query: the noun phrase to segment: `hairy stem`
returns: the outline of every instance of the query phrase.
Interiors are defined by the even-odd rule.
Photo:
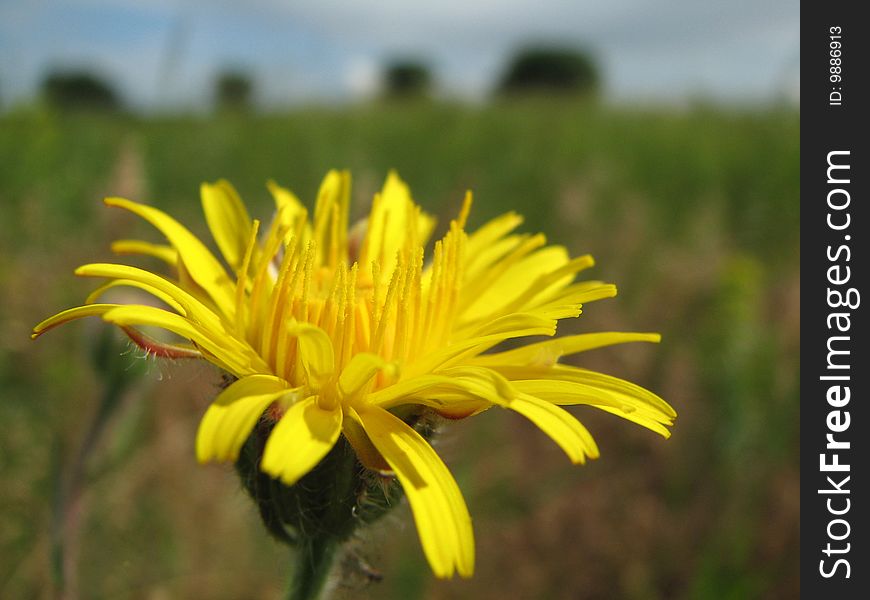
[[[323,537],[305,540],[296,550],[296,564],[291,585],[286,600],[319,600],[332,568],[333,560],[339,545],[335,540]]]

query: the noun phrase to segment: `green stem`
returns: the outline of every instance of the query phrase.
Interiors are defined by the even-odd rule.
[[[335,553],[339,545],[335,540],[320,538],[309,539],[299,545],[296,552],[296,566],[287,600],[319,600],[330,574]]]

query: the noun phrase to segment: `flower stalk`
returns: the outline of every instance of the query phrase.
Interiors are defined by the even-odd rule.
[[[327,538],[313,538],[298,546],[296,553],[295,568],[286,600],[320,600],[332,571],[335,555],[339,544],[334,540]]]
[[[294,600],[314,600],[320,597],[329,580],[335,558],[340,554],[342,544],[354,536],[358,529],[377,520],[399,503],[403,491],[394,478],[373,473],[361,464],[349,443],[341,439],[317,466],[291,487],[265,474],[259,467],[265,445],[276,423],[262,417],[246,442],[235,465],[243,486],[257,506],[262,522],[273,538],[291,548],[295,555],[295,564],[287,597]]]

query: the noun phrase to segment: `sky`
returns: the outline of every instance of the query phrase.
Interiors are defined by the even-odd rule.
[[[489,94],[514,51],[526,43],[552,42],[590,49],[603,69],[605,98],[617,102],[680,102],[701,97],[726,102],[761,102],[799,99],[799,0],[732,0],[724,3],[699,0],[483,0],[478,2],[307,0],[0,0],[0,105],[32,98],[48,70],[87,67],[113,82],[130,105],[145,109],[207,107],[216,74],[226,68],[243,68],[253,75],[259,102],[266,107],[301,102],[346,102],[376,94],[381,66],[389,60],[407,57],[424,60],[433,70],[441,95],[480,101]]]

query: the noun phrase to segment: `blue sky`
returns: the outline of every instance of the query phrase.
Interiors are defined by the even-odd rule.
[[[261,103],[271,105],[303,101],[346,101],[372,94],[377,86],[379,65],[393,56],[420,56],[430,62],[444,95],[473,99],[486,97],[513,49],[525,42],[552,40],[591,47],[604,68],[606,96],[615,101],[679,101],[700,96],[726,101],[760,101],[799,97],[799,0],[736,0],[716,3],[699,0],[618,0],[602,1],[512,0],[475,2],[312,0],[0,0],[0,99],[4,104],[31,96],[49,67],[90,67],[114,81],[127,99],[141,108],[206,105],[215,73],[227,65],[247,68],[255,77]]]

